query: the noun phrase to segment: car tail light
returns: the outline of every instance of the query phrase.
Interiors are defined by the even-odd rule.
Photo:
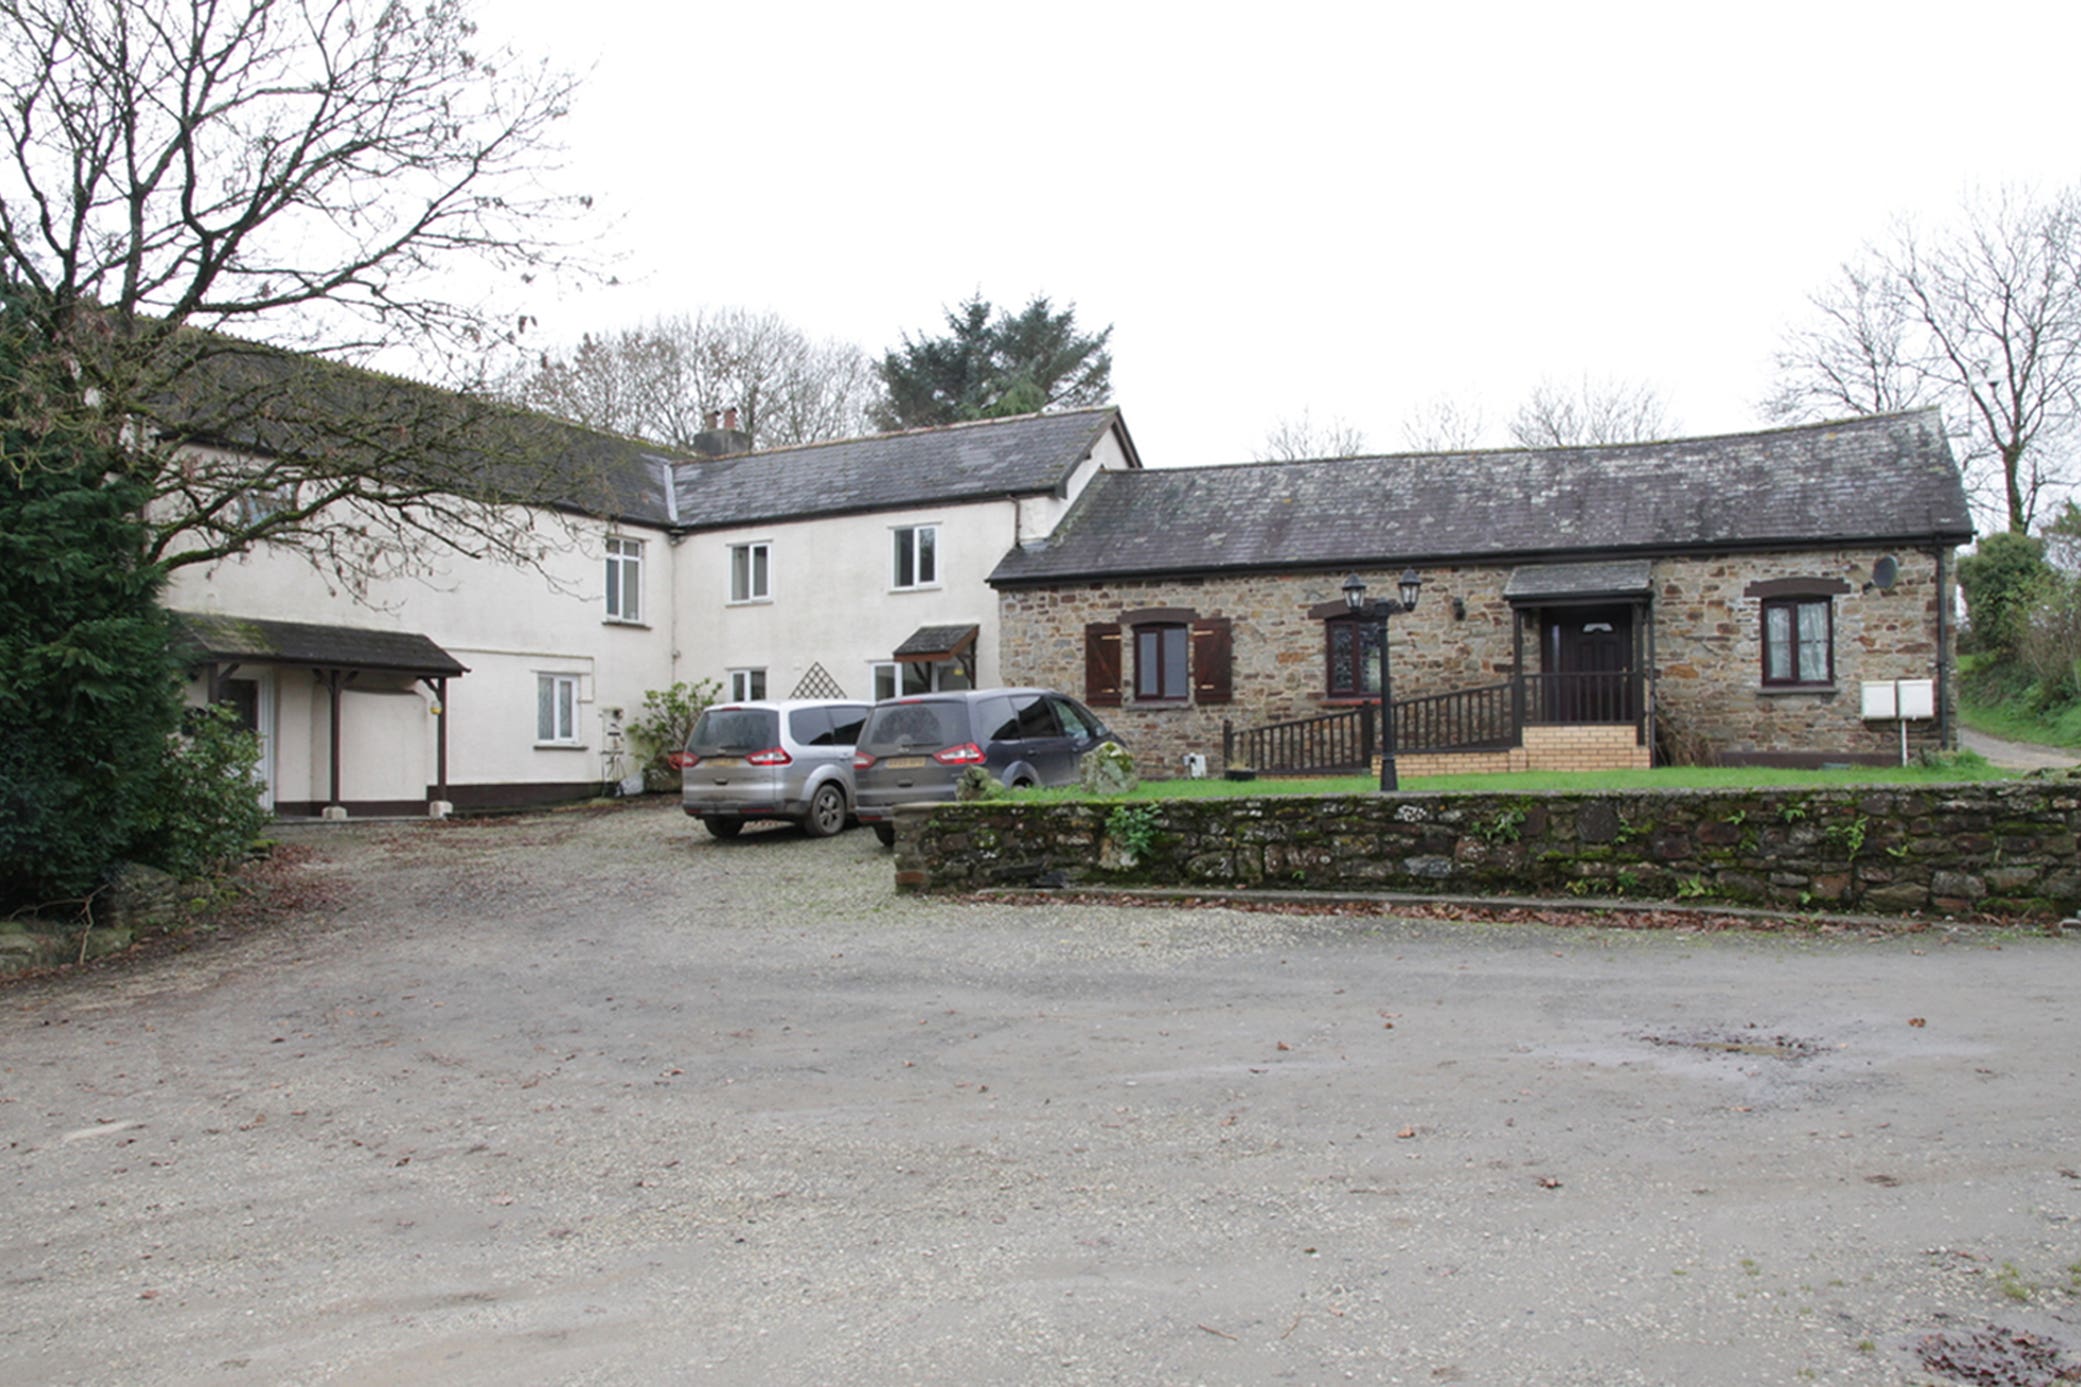
[[[764,767],[775,767],[790,765],[793,758],[782,748],[777,746],[752,753],[744,758],[748,765]]]
[[[977,765],[983,763],[986,758],[984,751],[975,743],[971,742],[942,749],[934,754],[933,759],[943,764],[953,766]]]
[[[877,758],[873,755],[862,750],[857,750],[854,755],[852,763],[855,770],[865,770],[876,764]]]
[[[670,753],[666,758],[669,765],[676,769],[684,770],[692,768],[698,765],[701,759],[699,755],[689,752],[682,751]]]

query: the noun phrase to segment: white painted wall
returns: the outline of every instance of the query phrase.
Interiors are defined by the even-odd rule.
[[[1006,499],[984,503],[910,509],[691,533],[680,542],[676,570],[677,679],[724,681],[727,670],[751,667],[767,669],[769,697],[788,697],[814,665],[820,665],[850,698],[873,697],[872,664],[890,660],[896,647],[923,625],[978,624],[978,678],[986,684],[997,680],[997,617],[995,596],[984,580],[1013,544],[1015,505]],[[938,525],[937,585],[909,590],[894,589],[894,532],[898,527]],[[729,602],[731,549],[753,541],[770,543],[770,599],[739,604]]]
[[[360,602],[331,585],[299,557],[264,547],[216,565],[177,570],[164,600],[174,609],[425,634],[471,670],[449,683],[450,781],[462,785],[572,784],[600,780],[604,710],[616,706],[634,714],[645,691],[670,684],[674,548],[662,533],[624,526],[615,533],[644,540],[643,624],[608,623],[604,615],[604,523],[544,516],[537,531],[555,546],[540,570],[446,555],[433,556],[423,576],[380,580]],[[436,736],[430,689],[391,693],[381,686],[345,695],[342,796],[351,800],[420,798],[434,777]],[[329,721],[324,687],[307,671],[286,668],[277,673],[276,796],[291,803],[324,798],[329,775]],[[537,672],[580,675],[580,745],[575,749],[538,747],[535,742]],[[417,744],[390,749],[392,740]]]

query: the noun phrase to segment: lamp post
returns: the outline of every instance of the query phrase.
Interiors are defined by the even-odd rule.
[[[1388,634],[1388,618],[1413,611],[1419,598],[1422,580],[1413,567],[1405,570],[1398,581],[1398,599],[1366,600],[1366,583],[1354,573],[1346,579],[1341,588],[1348,609],[1356,618],[1377,622],[1379,629],[1381,711],[1383,727],[1380,788],[1382,792],[1398,791],[1396,760],[1397,745],[1394,722]]]

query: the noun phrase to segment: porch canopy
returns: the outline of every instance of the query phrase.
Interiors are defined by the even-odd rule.
[[[1651,563],[1645,559],[1519,566],[1512,570],[1504,588],[1505,599],[1514,605],[1582,604],[1641,600],[1651,596]]]
[[[426,684],[434,691],[437,709],[437,799],[447,800],[447,680],[468,673],[467,668],[424,634],[190,612],[173,612],[176,651],[189,665],[207,668],[211,699],[219,695],[219,682],[246,664],[310,668],[328,690],[330,721],[330,807],[341,804],[341,699],[343,688],[364,672],[408,676]]]
[[[977,681],[976,654],[979,624],[970,623],[921,626],[896,647],[892,657],[900,669],[896,691],[908,693],[939,688],[974,687]],[[942,682],[940,666],[951,667],[953,682]]]
[[[979,626],[975,624],[922,626],[896,648],[892,657],[899,663],[929,663],[950,662],[971,651],[979,635]]]

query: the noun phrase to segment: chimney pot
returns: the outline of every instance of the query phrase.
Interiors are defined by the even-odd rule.
[[[718,419],[718,411],[710,410],[703,413],[703,429],[712,430],[716,428]]]
[[[724,412],[724,428],[733,431],[738,429],[739,410],[735,407],[729,407]]]

